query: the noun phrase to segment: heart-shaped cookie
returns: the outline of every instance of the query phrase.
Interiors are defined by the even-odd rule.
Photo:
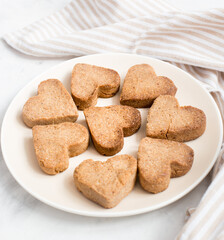
[[[54,125],[38,125],[33,127],[33,139],[36,156],[39,164],[42,170],[48,174],[53,175],[63,171],[67,169],[69,165],[69,157],[73,157],[78,155],[82,153],[87,149],[89,142],[89,134],[87,129],[83,126],[79,124],[67,122],[63,123]]]
[[[191,107],[193,106],[188,106],[180,107],[178,102],[176,98],[172,96],[165,95],[163,96],[159,96],[154,102],[152,106],[149,110],[147,118],[146,133],[147,137],[166,139],[178,141],[182,142],[183,141],[188,141],[196,139],[204,133],[206,126],[206,117],[203,111],[197,108]]]
[[[122,105],[126,105],[138,108],[150,107],[156,98],[161,95],[170,95],[175,96],[177,89],[173,82],[169,78],[162,76],[156,76],[154,69],[150,65],[146,64],[141,64],[139,65],[135,65],[130,68],[125,78],[120,98],[120,102]]]
[[[141,186],[147,191],[153,193],[158,193],[164,191],[169,186],[170,178],[179,177],[185,175],[191,168],[193,162],[194,156],[194,152],[190,147],[183,143],[162,139],[154,139],[146,137],[147,138],[142,139],[139,146],[138,155],[138,164],[139,178]]]
[[[82,192],[84,196],[93,201],[97,203],[105,208],[110,208],[114,207],[125,197],[131,192],[135,184],[137,169],[137,160],[133,157],[129,155],[121,155],[110,158],[106,162],[94,161],[90,159],[84,161],[75,169],[74,174],[74,178],[75,184],[78,190]]]
[[[93,142],[97,151],[102,154],[108,156],[113,155],[119,152],[123,147],[124,142],[123,138],[131,135],[135,133],[139,128],[141,124],[141,117],[140,112],[136,109],[128,106],[112,105],[114,106],[100,107],[91,107],[84,110],[84,114],[92,137]]]
[[[23,120],[26,125],[30,127],[37,125],[41,125],[54,124],[64,122],[75,122],[78,117],[78,112],[75,104],[71,96],[60,81],[56,79],[48,79],[48,80],[41,82],[38,87],[38,95],[30,98],[28,100],[25,104],[23,108]]]
[[[91,106],[96,105],[98,97],[107,98],[114,96],[119,89],[120,83],[120,78],[119,74],[115,71],[111,69],[96,66],[87,64],[76,64],[73,69],[71,83],[71,92],[74,100],[78,108],[78,109],[82,110]]]

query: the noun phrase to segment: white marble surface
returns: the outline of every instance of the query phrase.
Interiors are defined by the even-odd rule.
[[[118,218],[96,218],[84,217],[63,212],[48,206],[35,199],[18,185],[9,172],[5,164],[1,154],[0,155],[0,239],[6,240],[17,239],[55,239],[95,239],[100,240],[109,239],[133,239],[173,240],[178,232],[184,224],[185,214],[188,207],[195,207],[199,202],[209,183],[209,176],[191,192],[180,200],[168,206],[153,212],[130,217]],[[0,96],[0,122],[2,122],[4,114],[10,102],[18,91],[29,82],[32,78],[46,70],[50,67],[67,59],[45,59],[26,56],[14,50],[8,46],[1,39],[0,44],[0,67],[1,71]],[[63,7],[70,0],[59,0],[55,1],[51,0],[16,0],[12,1],[4,0],[0,0],[0,36],[7,32],[15,30],[24,26]],[[178,7],[187,10],[192,10],[207,9],[211,7],[224,7],[224,1],[216,0],[211,1],[209,0],[168,0]]]

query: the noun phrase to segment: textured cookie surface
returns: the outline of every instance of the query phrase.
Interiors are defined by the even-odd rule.
[[[30,98],[25,104],[23,108],[23,120],[26,125],[30,127],[37,125],[41,125],[54,124],[64,122],[75,122],[78,117],[78,112],[75,104],[72,98],[63,85],[59,80],[55,79],[50,79],[40,83],[38,87],[38,95]]]
[[[75,169],[74,174],[74,178],[75,184],[78,190],[82,192],[87,198],[99,204],[105,208],[110,208],[114,207],[125,197],[130,193],[134,186],[136,178],[137,168],[137,160],[133,157],[129,155],[121,155],[110,158],[106,162],[94,161],[90,159],[84,161]]]
[[[193,162],[194,154],[193,150],[190,147],[183,143],[168,140],[164,139],[156,139],[145,137],[147,138],[142,139],[139,146],[138,155],[138,164],[139,178],[141,186],[147,191],[153,193],[158,193],[165,190],[169,186],[170,178],[183,176],[190,170]]]
[[[135,133],[139,128],[141,124],[141,117],[140,112],[136,109],[128,106],[112,105],[114,106],[102,107],[91,107],[84,110],[84,114],[92,137],[93,142],[97,151],[102,154],[110,156],[115,154],[119,152],[123,147],[124,142],[123,138],[131,135]]]
[[[79,124],[75,123],[66,122],[61,124],[41,126],[39,125],[33,127],[33,139],[36,156],[39,164],[42,170],[48,174],[54,175],[67,169],[69,165],[69,157],[73,157],[78,155],[82,153],[87,149],[89,141],[89,134],[87,129],[83,126]]]
[[[188,106],[180,107],[178,102],[176,98],[172,96],[165,95],[163,96],[159,96],[154,102],[152,106],[149,110],[147,118],[146,135],[149,137],[155,138],[168,139],[178,141],[188,141],[196,139],[204,133],[206,126],[206,117],[203,111],[197,108],[191,107],[193,106]]]
[[[87,64],[76,64],[73,69],[71,83],[71,90],[73,98],[78,108],[78,109],[82,110],[91,106],[96,105],[98,97],[107,98],[114,96],[118,90],[120,85],[120,78],[119,74],[115,71],[111,69],[96,66]]]
[[[162,76],[156,76],[154,69],[150,65],[146,64],[141,64],[139,65],[135,65],[130,68],[125,78],[120,98],[120,102],[122,105],[126,105],[138,108],[150,107],[154,100],[160,95],[170,95],[175,96],[177,89],[173,82],[169,78]]]

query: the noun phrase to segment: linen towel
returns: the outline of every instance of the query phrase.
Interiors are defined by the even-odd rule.
[[[204,12],[189,12],[178,9],[162,0],[74,0],[59,11],[15,32],[7,34],[3,37],[8,44],[19,51],[29,55],[44,57],[78,56],[96,53],[113,52],[119,52],[134,53],[153,57],[168,61],[188,72],[201,82],[213,96],[220,110],[223,120],[224,117],[224,9],[214,9]],[[213,170],[213,181],[201,201],[199,205],[181,231],[177,238],[178,240],[215,239],[224,239],[224,233],[224,210],[224,166],[223,146]]]

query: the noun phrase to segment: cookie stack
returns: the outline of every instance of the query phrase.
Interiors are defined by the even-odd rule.
[[[196,139],[204,133],[206,126],[206,117],[203,111],[191,106],[180,107],[178,101],[175,97],[177,89],[172,80],[164,76],[157,76],[153,68],[147,64],[134,65],[127,72],[121,92],[120,99],[121,105],[114,105],[102,107],[95,107],[98,98],[108,98],[113,96],[118,92],[120,85],[120,77],[118,73],[111,69],[80,63],[73,67],[71,82],[71,96],[60,81],[56,79],[49,79],[40,83],[37,96],[31,97],[25,104],[23,108],[23,119],[25,124],[32,129],[35,152],[41,169],[46,173],[52,175],[65,171],[69,166],[69,158],[79,155],[88,149],[89,141],[89,132],[96,150],[103,155],[112,156],[120,152],[124,145],[124,137],[135,134],[141,126],[141,113],[135,108],[149,108],[146,127],[146,137],[139,142],[138,156],[137,160],[132,155],[117,155],[104,162],[88,159],[82,162],[75,170],[73,175],[75,186],[84,196],[106,208],[114,207],[131,192],[135,184],[138,170],[139,181],[143,189],[154,194],[163,191],[169,187],[170,178],[184,176],[192,167],[195,152],[183,142]],[[82,125],[74,122],[78,119],[78,109],[83,110],[89,131]]]

